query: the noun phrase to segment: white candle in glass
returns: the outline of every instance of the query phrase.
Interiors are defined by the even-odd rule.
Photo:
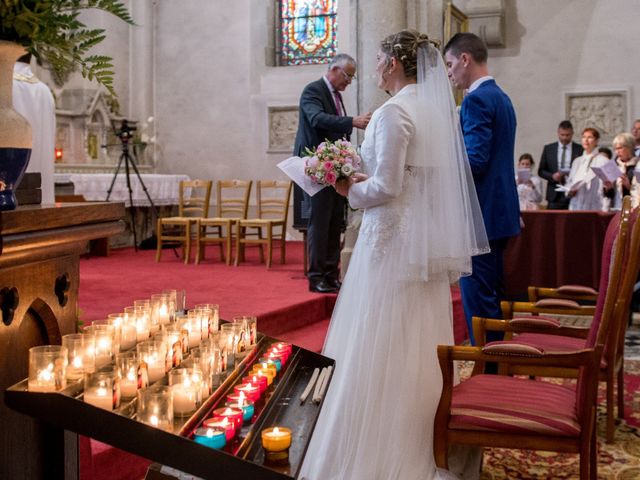
[[[113,410],[113,403],[112,392],[106,388],[101,387],[93,389],[84,392],[84,399],[85,403],[88,403],[97,407],[109,410]]]
[[[192,413],[196,408],[198,396],[197,389],[192,385],[178,384],[172,386],[173,396],[173,402],[174,414],[179,415]]]
[[[121,378],[120,385],[121,393],[122,397],[130,398],[136,396],[138,381],[137,376],[137,372],[135,367],[130,367],[126,373],[126,375]]]
[[[29,381],[28,386],[28,391],[39,392],[51,392],[56,391],[55,376],[53,372],[54,367],[52,362],[48,367],[38,372],[37,373],[37,377],[35,382]]]

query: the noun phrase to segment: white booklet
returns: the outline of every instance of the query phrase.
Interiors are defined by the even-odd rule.
[[[531,170],[526,168],[522,168],[524,169],[517,169],[517,179],[519,183],[525,183],[531,179],[532,173],[531,175]]]
[[[277,164],[277,167],[281,169],[286,175],[304,191],[309,195],[312,196],[327,186],[325,185],[321,185],[313,182],[305,173],[305,159],[300,157],[295,156],[287,159]]]
[[[623,174],[618,167],[615,160],[611,160],[599,167],[593,166],[592,165],[591,169],[595,174],[598,177],[604,182],[610,182],[612,183]]]

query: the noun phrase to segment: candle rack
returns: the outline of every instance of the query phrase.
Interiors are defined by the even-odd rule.
[[[64,390],[53,393],[28,392],[26,379],[5,390],[5,403],[12,409],[40,420],[56,428],[78,433],[146,458],[158,464],[149,469],[147,478],[171,478],[170,474],[162,474],[161,465],[203,478],[219,478],[280,480],[297,478],[322,405],[308,400],[302,404],[299,399],[315,369],[335,365],[333,360],[294,345],[289,359],[263,397],[255,406],[255,414],[250,424],[244,426],[236,432],[236,436],[221,451],[210,448],[193,441],[193,433],[210,417],[213,410],[224,406],[227,394],[233,393],[233,387],[248,373],[253,365],[276,339],[260,335],[258,342],[235,367],[215,390],[190,417],[175,418],[171,432],[152,427],[137,420],[135,416],[136,399],[122,403],[118,410],[110,411],[87,404],[82,400],[83,386],[81,381],[68,384]],[[260,432],[265,428],[278,425],[288,427],[293,431],[288,464],[282,465],[265,464]],[[153,385],[167,385],[166,375]],[[187,357],[179,367],[190,367],[191,361]]]

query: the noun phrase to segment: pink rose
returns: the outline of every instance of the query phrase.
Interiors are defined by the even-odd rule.
[[[325,176],[325,180],[328,184],[333,185],[335,185],[337,178],[336,174],[332,171],[328,171]]]
[[[333,163],[329,161],[326,161],[324,164],[324,170],[329,171],[333,170]]]

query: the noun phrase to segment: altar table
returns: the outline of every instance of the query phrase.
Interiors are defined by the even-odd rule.
[[[504,264],[506,295],[511,298],[520,297],[526,294],[528,285],[555,287],[565,284],[580,284],[598,289],[602,248],[607,227],[613,213],[585,211],[542,210],[540,211],[523,211],[522,216],[525,226],[520,236],[511,239],[505,253]]]
[[[55,174],[55,184],[73,183],[74,189],[74,194],[83,196],[86,201],[106,201],[107,192],[113,180],[114,174],[87,173],[83,174]],[[189,176],[185,175],[165,174],[141,174],[140,176],[155,206],[174,205],[179,204],[179,181],[189,180]],[[122,172],[118,174],[109,201],[124,202],[126,207],[130,206],[128,189],[126,182],[126,176]],[[150,206],[149,201],[144,192],[143,186],[135,173],[131,172],[130,177],[132,191],[133,207]]]

